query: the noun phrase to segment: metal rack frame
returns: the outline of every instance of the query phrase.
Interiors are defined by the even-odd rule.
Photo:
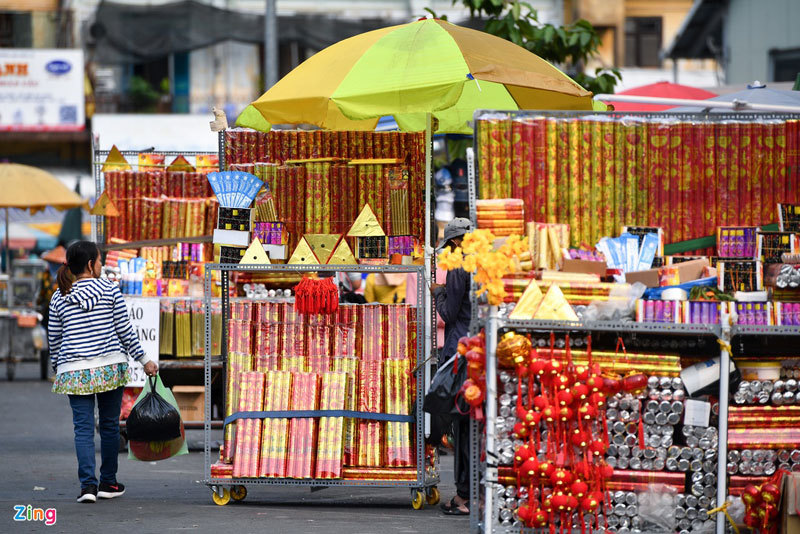
[[[95,184],[96,198],[100,196],[105,189],[105,179],[102,168],[106,161],[101,161],[110,154],[111,150],[98,150],[92,142],[92,172]],[[141,153],[146,153],[150,152],[169,157],[185,156],[186,157],[195,157],[199,155],[206,155],[212,152],[207,151],[155,151],[120,150],[119,152],[124,156],[137,156]],[[104,222],[104,216],[100,215],[93,215],[94,229],[96,233],[94,236],[96,242],[105,245],[106,241],[106,226]],[[222,171],[222,159],[224,159],[224,141],[220,141],[220,145],[222,149],[219,156],[220,160],[220,168]],[[165,241],[186,242],[189,240],[199,238],[185,238]],[[157,242],[139,244],[138,246],[158,246]],[[137,248],[137,243],[133,242],[124,244],[130,248]],[[225,138],[221,134],[219,138]],[[114,248],[121,248],[121,246],[117,246]]]
[[[418,281],[424,280],[424,266],[389,265],[385,266],[361,265],[336,266],[332,265],[285,265],[281,264],[263,265],[207,264],[205,282],[206,327],[205,344],[205,364],[204,368],[206,397],[204,421],[204,478],[201,482],[220,495],[224,487],[235,485],[271,485],[323,487],[330,486],[405,487],[410,489],[412,493],[434,487],[439,483],[438,464],[434,464],[432,477],[426,473],[424,422],[422,405],[426,388],[423,360],[425,352],[424,329],[425,316],[423,295],[424,284],[417,282],[417,356],[415,377],[417,381],[415,405],[415,432],[417,475],[416,480],[363,480],[317,479],[255,478],[212,478],[210,474],[211,460],[210,430],[211,412],[210,396],[211,364],[210,350],[211,342],[210,308],[211,304],[212,272],[216,270],[221,272],[222,297],[222,370],[224,382],[227,365],[227,349],[229,306],[229,272],[236,272],[388,272],[416,274]]]
[[[727,474],[726,469],[727,447],[727,422],[729,393],[728,372],[731,356],[726,349],[734,336],[800,336],[800,327],[729,325],[729,315],[721,315],[721,324],[692,324],[636,323],[603,321],[599,322],[581,322],[522,320],[509,320],[498,316],[497,307],[491,306],[486,323],[486,452],[487,458],[493,458],[495,442],[494,414],[497,396],[496,361],[497,334],[499,330],[506,328],[530,331],[562,332],[579,331],[597,331],[670,335],[712,336],[721,341],[720,358],[719,412],[717,482],[717,503],[724,502],[727,497]],[[483,516],[471,512],[470,531],[474,533],[483,532],[517,532],[519,528],[510,529],[498,528],[492,523],[493,499],[492,483],[485,486]],[[483,472],[486,481],[497,480],[497,466],[487,462]],[[716,534],[725,534],[725,516],[718,514],[716,520]],[[473,471],[472,478],[478,478],[481,474]],[[480,510],[476,507],[470,510]],[[524,529],[526,533],[532,530]]]

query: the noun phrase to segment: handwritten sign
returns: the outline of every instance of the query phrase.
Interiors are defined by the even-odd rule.
[[[144,351],[157,364],[159,360],[160,310],[160,304],[158,299],[125,296],[125,299],[129,317]],[[144,386],[146,379],[143,366],[137,362],[130,361],[130,373],[131,379],[126,386],[133,387],[140,387]]]

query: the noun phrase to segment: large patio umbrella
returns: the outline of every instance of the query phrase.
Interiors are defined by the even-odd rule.
[[[554,66],[518,45],[486,33],[462,27],[437,19],[424,19],[411,23],[374,30],[339,42],[314,55],[292,71],[252,104],[268,124],[310,124],[329,129],[373,130],[379,117],[392,115],[402,130],[425,131],[428,112],[438,121],[437,132],[472,133],[468,123],[476,109],[545,109],[592,110],[591,94]],[[236,124],[266,129],[248,109]]]
[[[620,95],[628,95],[652,97],[703,100],[716,97],[717,94],[703,89],[664,81],[632,88],[615,94]],[[647,104],[623,102],[614,102],[613,104],[616,111],[626,111],[649,112],[663,111],[675,107],[667,105]]]
[[[50,173],[31,166],[9,163],[0,163],[0,208],[5,208],[5,225],[6,243],[9,243],[9,224],[8,220],[9,208],[27,209],[33,213],[50,206],[60,210],[68,209],[85,205],[84,201]],[[6,247],[6,270],[10,269],[9,247]]]
[[[772,89],[758,82],[752,84],[748,84],[747,88],[737,92],[724,94],[707,99],[710,102],[731,102],[738,101],[753,104],[781,105],[797,107],[800,107],[800,91],[782,90]],[[694,113],[704,111],[705,108],[699,107],[685,106],[670,109],[669,112],[677,112]],[[714,108],[710,108],[711,113],[729,113],[730,109]]]

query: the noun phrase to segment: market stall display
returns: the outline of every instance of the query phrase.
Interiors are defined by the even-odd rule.
[[[332,313],[299,313],[293,298],[229,299],[225,286],[230,282],[229,274],[238,271],[292,271],[300,273],[354,271],[398,272],[420,277],[423,268],[411,266],[243,265],[221,264],[208,267],[222,272],[223,348],[229,363],[226,375],[226,434],[218,456],[211,449],[208,424],[206,435],[206,484],[213,486],[215,503],[223,504],[248,484],[394,486],[411,487],[414,508],[420,508],[426,499],[432,504],[438,501],[436,461],[424,444],[421,419],[423,331],[421,305],[340,305]],[[210,388],[208,362],[210,337],[206,335],[206,388]],[[211,270],[205,278],[210,307]]]
[[[792,452],[799,444],[794,415],[797,388],[792,337],[800,334],[794,323],[794,303],[800,299],[796,238],[790,222],[797,204],[796,117],[765,115],[710,120],[700,116],[679,116],[669,121],[653,115],[599,115],[478,112],[475,152],[479,159],[471,173],[471,214],[480,231],[497,231],[496,236],[526,235],[529,250],[517,255],[516,272],[488,281],[498,307],[477,306],[473,328],[486,328],[486,423],[472,422],[473,474],[471,531],[516,532],[530,525],[529,506],[569,512],[559,519],[566,528],[591,530],[597,523],[607,532],[723,532],[727,520],[719,508],[728,495],[742,495],[745,513],[736,520],[762,532],[775,532],[782,474],[793,469]],[[548,483],[521,484],[517,450],[531,439],[520,434],[520,424],[541,438],[550,431],[548,406],[577,410],[575,385],[551,393],[530,412],[518,409],[519,399],[544,390],[531,373],[538,373],[540,359],[545,359],[544,375],[571,359],[576,367],[593,361],[604,371],[595,391],[603,394],[602,464],[610,472],[595,516],[579,502],[570,504],[571,489],[548,489]],[[714,235],[715,250],[704,240],[696,243],[700,256],[670,256],[671,243],[699,238]],[[506,336],[528,339],[531,351],[516,362],[503,355]],[[751,151],[746,159],[731,160],[731,142],[745,131]],[[680,141],[702,131],[705,126],[708,143],[694,149]],[[639,375],[646,379],[626,393],[609,386]],[[543,495],[564,495],[566,508],[544,507]],[[638,156],[623,160],[626,145],[637,141]],[[557,460],[556,468],[575,469],[568,453]],[[541,463],[550,451],[535,444],[533,456]],[[759,175],[758,189],[741,181]],[[520,203],[527,225],[518,224]],[[491,480],[484,493],[478,480]],[[487,462],[476,453],[485,448]],[[568,306],[574,319],[562,313]],[[441,263],[457,264],[448,256]]]
[[[308,130],[277,130],[262,132],[244,129],[234,129],[225,131],[225,164],[232,170],[245,171],[261,178],[268,186],[274,200],[276,221],[285,225],[289,247],[292,251],[304,234],[343,233],[349,228],[366,205],[370,205],[382,227],[391,236],[412,236],[418,240],[422,238],[424,222],[417,214],[422,213],[424,204],[425,145],[423,133]]]
[[[526,221],[570,224],[572,245],[594,245],[601,237],[614,235],[623,224],[660,226],[674,243],[714,234],[718,226],[754,226],[776,222],[775,206],[779,203],[798,203],[800,121],[792,115],[744,114],[718,117],[699,115],[541,113],[533,112],[489,112],[476,114],[476,151],[478,174],[478,199],[523,199]]]

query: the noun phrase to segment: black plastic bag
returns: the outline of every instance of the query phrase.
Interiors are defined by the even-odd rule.
[[[159,394],[157,390],[157,382],[161,379],[157,377],[148,377],[150,391],[138,400],[131,410],[126,422],[127,435],[129,440],[150,442],[167,441],[181,437],[181,417],[179,411]]]
[[[453,417],[466,416],[469,412],[469,407],[463,397],[458,395],[467,377],[467,360],[458,353],[443,364],[433,376],[429,390],[424,399],[423,407],[424,411],[431,414],[446,415]]]

